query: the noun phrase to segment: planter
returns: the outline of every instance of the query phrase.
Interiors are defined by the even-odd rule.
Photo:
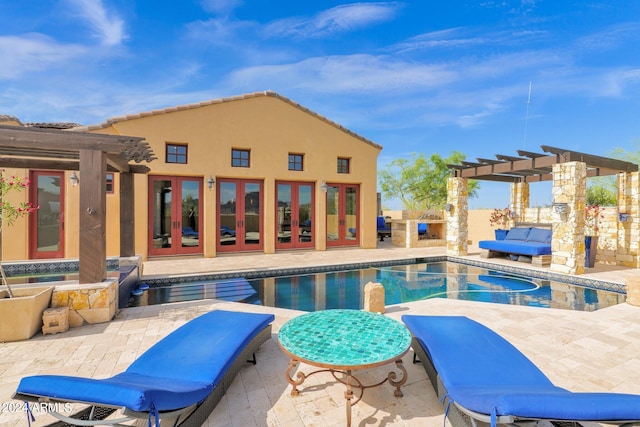
[[[508,232],[508,230],[504,229],[496,229],[495,232],[495,240],[504,240]]]
[[[9,298],[8,291],[4,290],[0,291],[0,342],[4,342],[25,340],[30,338],[38,332],[42,327],[42,316],[44,312],[49,306],[54,287],[21,288],[13,286],[13,290],[14,298]]]
[[[598,239],[598,236],[585,236],[585,267],[594,267],[596,259]]]

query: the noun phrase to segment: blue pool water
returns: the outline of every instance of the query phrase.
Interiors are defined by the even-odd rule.
[[[370,282],[382,283],[385,290],[385,304],[390,305],[432,298],[442,298],[587,311],[592,311],[626,301],[624,294],[538,279],[533,279],[451,262],[443,261],[323,273],[306,274],[255,279],[240,278],[176,283],[168,285],[152,285],[145,295],[134,300],[131,305],[146,305],[212,298],[306,311],[314,311],[328,309],[362,309],[365,285]]]

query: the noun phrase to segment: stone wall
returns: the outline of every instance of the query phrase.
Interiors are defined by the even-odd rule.
[[[52,296],[50,308],[69,306],[69,327],[77,327],[86,324],[90,324],[108,322],[115,316],[118,306],[118,284],[117,280],[112,280],[94,284],[65,284],[56,286]]]

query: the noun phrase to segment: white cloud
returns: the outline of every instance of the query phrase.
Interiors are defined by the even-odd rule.
[[[46,70],[63,65],[72,59],[86,53],[86,49],[78,45],[64,45],[46,36],[40,34],[32,33],[19,36],[0,36],[0,55],[3,59],[3,64],[0,68],[0,80],[8,80],[17,79],[30,72]]]
[[[102,44],[108,46],[115,46],[121,44],[123,40],[127,37],[125,33],[125,25],[123,20],[115,14],[110,15],[104,6],[102,0],[68,0],[71,5],[74,9],[70,12],[77,14],[81,18],[87,20],[90,27]]]
[[[323,11],[311,17],[294,17],[275,21],[265,27],[265,31],[268,36],[283,37],[314,38],[320,38],[340,33],[349,32],[387,21],[392,19],[402,4],[395,2],[381,2],[379,3],[357,3],[337,6]]]

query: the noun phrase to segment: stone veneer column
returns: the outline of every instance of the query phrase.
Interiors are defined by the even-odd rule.
[[[447,184],[447,203],[452,205],[451,211],[445,212],[447,229],[446,233],[447,255],[463,256],[468,254],[468,181],[466,178],[454,177],[448,179]]]
[[[514,222],[521,222],[525,221],[526,210],[529,206],[530,195],[529,190],[529,184],[525,182],[517,182],[511,184],[510,193],[510,208],[515,215],[513,219]]]
[[[561,214],[552,209],[553,236],[552,241],[552,259],[550,269],[553,271],[568,274],[583,274],[585,267],[585,237],[584,233],[586,193],[586,164],[582,162],[567,162],[553,165],[553,204],[566,203],[568,208],[566,213]]]
[[[636,268],[640,268],[640,202],[639,191],[640,193],[640,180],[638,172],[618,173],[618,213],[625,213],[629,214],[629,219],[625,222],[618,222],[617,237],[616,260],[617,265]]]

